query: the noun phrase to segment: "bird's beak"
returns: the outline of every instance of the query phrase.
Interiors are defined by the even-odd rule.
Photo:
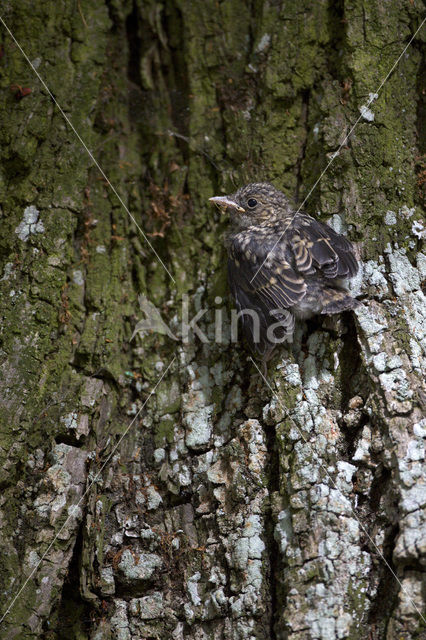
[[[239,212],[244,212],[245,210],[235,202],[235,201],[230,198],[226,196],[220,196],[218,197],[213,197],[209,198],[209,201],[214,203],[221,207],[225,207],[234,209]]]

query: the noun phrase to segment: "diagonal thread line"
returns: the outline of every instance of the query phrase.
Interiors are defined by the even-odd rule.
[[[65,120],[74,133],[77,138],[109,186],[132,221],[135,225],[154,254],[175,285],[177,283],[171,274],[144,232],[115,188],[82,138],[77,131],[74,126],[41,76],[30,60],[20,44],[15,37],[1,16],[0,21],[3,25],[27,62],[51,98]]]
[[[321,460],[319,455],[312,444],[308,441],[300,428],[293,418],[289,414],[287,409],[282,403],[279,397],[252,357],[250,356],[251,362],[253,363],[261,377],[277,400],[282,410],[296,428],[304,441],[311,449],[314,454],[319,465],[325,472],[336,491],[345,499],[345,497],[330,474],[326,466]],[[361,521],[348,499],[349,508],[363,531],[393,576],[399,584],[402,590],[425,624],[426,620],[411,598],[396,574],[374,541],[369,534],[367,529]]]
[[[250,281],[252,283],[276,247],[281,241],[284,235],[313,192],[324,175],[339,154],[342,148],[346,143],[357,125],[363,116],[364,109],[348,133],[343,140],[336,152],[333,153],[330,160],[313,185],[305,198],[284,229],[279,238],[268,253],[256,272]],[[384,85],[387,81],[402,57],[422,27],[426,20],[426,18],[424,18],[419,27],[412,36],[407,44],[380,84],[375,93],[370,94],[370,98],[364,108],[368,108],[373,101],[377,99],[379,93]]]
[[[176,358],[175,355],[164,371],[136,414],[123,433],[107,458],[76,504],[68,506],[68,514],[70,509],[79,507],[82,502],[94,484],[96,483],[105,467],[109,462],[111,458],[130,429],[140,414],[174,362]],[[17,593],[10,602],[5,612],[0,619],[1,624],[13,607],[16,601],[24,590],[29,581],[32,579],[39,567],[54,544],[61,532],[65,528],[72,516],[69,514],[65,521],[62,525],[36,565],[30,573]]]

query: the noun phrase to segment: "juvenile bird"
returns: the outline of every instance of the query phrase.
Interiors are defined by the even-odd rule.
[[[328,225],[318,221],[305,213],[296,211],[286,196],[272,185],[267,183],[251,183],[241,188],[235,194],[210,198],[210,201],[230,211],[232,226],[227,238],[228,260],[228,280],[243,326],[244,332],[252,348],[256,349],[264,361],[268,361],[277,343],[292,342],[296,318],[309,318],[316,314],[333,314],[355,308],[359,303],[345,290],[344,280],[355,276],[359,267],[352,244],[343,236],[337,233]]]

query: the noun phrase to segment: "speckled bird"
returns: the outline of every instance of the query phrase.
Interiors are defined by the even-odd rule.
[[[210,198],[211,202],[230,211],[232,226],[227,238],[229,283],[243,326],[244,332],[250,344],[261,356],[264,361],[269,360],[277,343],[292,342],[296,318],[310,318],[316,314],[334,314],[355,308],[359,303],[345,290],[345,280],[356,275],[359,268],[353,245],[343,236],[326,224],[316,220],[306,213],[297,211],[286,196],[272,185],[267,183],[251,183],[241,188],[235,194]]]

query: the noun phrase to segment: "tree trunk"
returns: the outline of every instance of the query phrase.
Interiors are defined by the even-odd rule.
[[[420,49],[426,27],[420,30],[374,99],[374,95],[421,23],[421,0],[402,2],[243,0],[112,0],[60,2],[5,1],[0,15],[16,39],[0,26],[0,177],[2,333],[1,455],[1,638],[231,640],[302,639],[400,640],[424,637],[423,603],[425,551],[424,419],[425,307],[421,285],[426,273],[426,257],[420,250],[424,142],[417,129],[425,106]],[[337,318],[319,318],[300,324],[293,347],[281,349],[268,368],[266,384],[242,341],[232,342],[223,237],[227,222],[207,201],[246,183],[266,179],[276,185],[320,219],[329,221],[358,244],[364,264],[360,309]],[[182,331],[181,321],[200,312],[199,331]],[[154,304],[166,324],[146,329]],[[17,42],[49,89],[36,77]]]

